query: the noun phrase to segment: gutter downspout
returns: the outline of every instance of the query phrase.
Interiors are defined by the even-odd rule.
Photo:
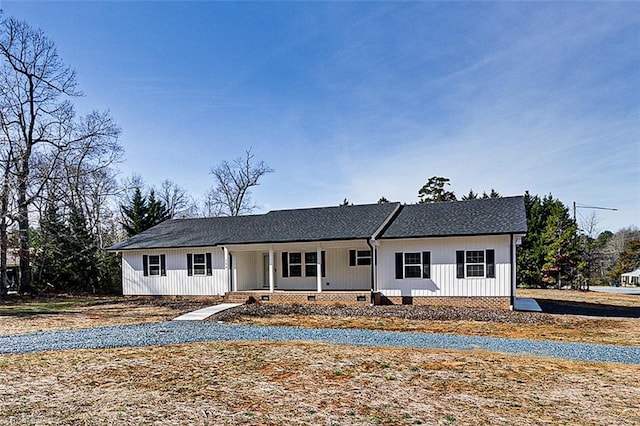
[[[371,289],[372,293],[375,292],[377,285],[377,241],[373,238],[366,240],[368,245],[371,249]]]
[[[515,250],[514,241],[514,237],[513,232],[510,236],[510,265],[511,271],[510,269],[511,274],[510,281],[511,286],[510,303],[510,310],[515,310],[515,304],[516,282],[515,257],[514,254]]]
[[[377,250],[378,244],[377,237],[384,232],[389,225],[397,216],[402,208],[402,204],[398,203],[394,210],[391,212],[380,226],[367,241],[367,243],[371,249],[372,256],[371,269],[371,303],[374,304],[374,293],[378,291],[377,257]]]

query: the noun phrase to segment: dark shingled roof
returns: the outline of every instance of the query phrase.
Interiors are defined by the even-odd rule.
[[[498,234],[525,233],[527,229],[525,205],[523,196],[501,198],[419,204],[403,206],[397,217],[391,223],[381,236],[381,239],[449,236],[486,235]]]
[[[361,239],[370,238],[398,206],[398,202],[381,204],[361,205],[272,211],[263,215],[257,215],[192,219],[175,219],[166,221],[127,240],[110,247],[110,250],[125,250],[159,248],[198,247],[233,244],[321,241]]]

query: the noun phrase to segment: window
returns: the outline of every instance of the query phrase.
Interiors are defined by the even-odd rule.
[[[495,252],[492,248],[488,250],[480,250],[458,251],[456,253],[456,271],[457,278],[495,278]]]
[[[284,278],[291,277],[302,277],[303,271],[305,277],[317,277],[317,252],[307,252],[303,253],[299,252],[282,252],[282,273]],[[325,267],[325,252],[321,251],[322,261],[321,272],[323,277],[326,276]]]
[[[306,252],[305,255],[305,277],[317,277],[317,252]]]
[[[467,251],[465,256],[466,270],[466,277],[484,277],[484,251]]]
[[[371,250],[357,250],[349,250],[349,266],[360,266],[371,265],[371,260],[372,256],[371,254]]]
[[[159,255],[143,255],[143,276],[166,276],[166,262],[164,253]]]
[[[430,279],[430,265],[431,261],[430,256],[430,252],[400,252],[395,255],[396,263],[396,279],[414,278],[421,279]]]
[[[302,253],[289,253],[289,277],[302,277]]]
[[[187,272],[188,276],[206,276],[204,275],[210,276],[212,275],[211,258],[211,253],[193,253],[195,254],[187,253]]]

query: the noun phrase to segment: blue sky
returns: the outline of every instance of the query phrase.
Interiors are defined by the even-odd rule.
[[[78,111],[109,110],[123,130],[121,140],[127,160],[119,166],[123,177],[136,173],[152,185],[169,178],[199,198],[211,184],[210,169],[224,159],[238,158],[249,148],[274,169],[253,192],[253,200],[264,210],[337,204],[346,197],[355,204],[375,202],[382,196],[394,201],[416,202],[418,189],[433,175],[449,177],[456,195],[495,189],[504,195],[551,194],[564,202],[618,208],[619,212],[597,211],[601,230],[640,224],[640,2],[497,3],[377,2],[19,2],[3,0],[0,4],[6,15],[21,18],[42,29],[56,43],[62,59],[77,71],[79,87],[86,95],[75,101]]]

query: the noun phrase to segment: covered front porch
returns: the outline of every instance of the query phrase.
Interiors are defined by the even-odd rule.
[[[229,283],[228,287],[230,293],[243,292],[256,292],[261,297],[266,293],[286,292],[291,295],[295,292],[311,293],[340,292],[364,292],[368,295],[372,288],[374,255],[365,240],[304,243],[261,244],[229,245],[224,247],[225,268]]]

